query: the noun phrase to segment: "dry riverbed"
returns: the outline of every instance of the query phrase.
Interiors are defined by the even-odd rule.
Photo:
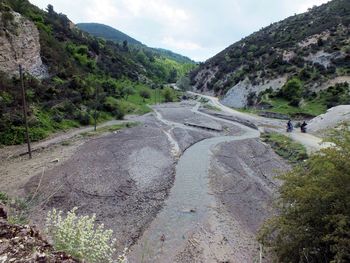
[[[131,245],[130,262],[155,262],[253,262],[259,254],[259,246],[255,240],[256,231],[264,220],[272,213],[271,202],[279,182],[273,177],[277,170],[289,169],[284,161],[275,155],[270,148],[258,139],[258,131],[237,123],[209,116],[198,112],[198,102],[161,104],[154,107],[155,112],[135,119],[140,125],[110,133],[88,137],[76,136],[62,143],[55,144],[36,152],[32,160],[27,160],[25,156],[1,159],[0,190],[16,196],[32,199],[31,203],[30,220],[42,227],[47,211],[56,208],[66,211],[78,206],[77,212],[83,215],[95,213],[98,221],[113,229],[118,242],[119,251]],[[154,251],[147,251],[143,246],[148,243]],[[173,225],[179,225],[174,229],[167,229]]]

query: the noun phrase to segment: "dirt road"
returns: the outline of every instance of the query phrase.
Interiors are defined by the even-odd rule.
[[[253,123],[263,130],[265,129],[284,134],[289,137],[295,141],[300,143],[304,145],[309,155],[310,154],[317,151],[323,148],[329,147],[331,144],[323,141],[323,139],[312,134],[306,134],[296,131],[292,133],[286,133],[285,128],[286,124],[284,120],[272,119],[259,116],[247,113],[240,112],[226,106],[220,103],[219,99],[215,97],[190,92],[191,94],[199,96],[208,99],[213,105],[221,110],[223,115],[226,115],[230,117],[234,116],[243,120],[247,120]]]

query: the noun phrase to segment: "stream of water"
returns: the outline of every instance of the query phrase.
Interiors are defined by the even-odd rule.
[[[210,207],[216,204],[213,196],[209,194],[209,186],[208,171],[210,162],[211,150],[216,145],[226,142],[255,138],[259,136],[259,132],[237,123],[234,124],[238,126],[244,131],[243,135],[237,136],[223,136],[206,139],[195,144],[187,149],[181,157],[176,167],[176,175],[174,185],[167,200],[162,210],[153,221],[150,226],[144,233],[132,250],[129,256],[130,262],[174,262],[175,257],[184,247],[189,236],[195,231],[197,227],[207,216],[209,212]],[[198,107],[193,110],[197,111]]]

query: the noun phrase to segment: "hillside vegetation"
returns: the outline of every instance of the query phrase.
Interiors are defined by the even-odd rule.
[[[49,5],[46,11],[41,10],[26,0],[0,0],[1,26],[5,32],[11,24],[14,29],[17,25],[13,21],[13,11],[19,13],[36,24],[40,34],[41,57],[49,72],[50,77],[40,80],[26,74],[25,79],[25,84],[27,91],[30,133],[31,141],[39,140],[60,129],[92,124],[96,108],[98,121],[114,118],[121,118],[128,113],[145,113],[149,110],[146,104],[155,102],[156,93],[159,101],[165,100],[163,94],[171,92],[170,99],[176,99],[176,94],[172,91],[161,91],[164,83],[173,82],[182,74],[186,73],[193,65],[186,66],[163,57],[157,57],[140,53],[137,57],[126,42],[124,45],[94,37],[78,29],[65,15],[55,12],[53,6]],[[24,135],[19,78],[0,72],[0,145],[20,144],[24,142]],[[145,99],[140,96],[145,93],[150,94]]]
[[[270,25],[230,46],[191,72],[191,84],[198,90],[202,92],[210,92],[220,96],[227,97],[222,101],[229,106],[248,107],[264,104],[265,107],[273,107],[274,98],[285,100],[292,107],[297,108],[301,105],[309,104],[316,101],[323,111],[328,107],[345,103],[350,103],[349,88],[345,81],[349,81],[350,69],[350,2],[346,0],[333,0],[326,4],[312,8],[308,12],[290,17],[282,21]],[[264,98],[262,95],[272,95]],[[326,90],[321,94],[319,90]],[[339,101],[336,97],[340,97]]]
[[[165,49],[155,48],[151,48],[118,30],[107,25],[95,23],[80,23],[75,25],[82,30],[96,37],[115,42],[119,45],[128,46],[129,51],[136,61],[148,69],[159,74],[169,82],[175,82],[195,67],[195,63],[189,58]]]
[[[350,197],[349,193],[350,185],[350,168],[349,164],[350,152],[350,133],[347,127],[334,133],[331,137],[331,141],[338,146],[325,149],[318,153],[311,155],[309,159],[297,166],[290,172],[279,177],[284,183],[279,191],[279,197],[276,201],[279,213],[266,222],[260,233],[260,240],[264,246],[272,248],[277,258],[276,262],[289,262],[293,263],[304,262],[318,262],[322,263],[335,262],[349,262],[350,258]]]
[[[82,30],[91,34],[97,37],[103,38],[106,40],[123,43],[125,41],[126,41],[130,44],[135,44],[142,45],[142,43],[122,32],[114,28],[107,25],[96,23],[79,23],[75,25]]]

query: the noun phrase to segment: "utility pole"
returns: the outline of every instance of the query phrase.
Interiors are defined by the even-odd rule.
[[[156,87],[154,90],[154,93],[155,105],[157,104],[157,100],[156,95],[157,97]]]
[[[97,129],[97,115],[98,99],[98,87],[96,84],[95,97],[95,104],[94,119],[94,131],[98,130]]]
[[[28,123],[27,116],[27,112],[26,97],[24,84],[23,73],[22,65],[19,65],[19,71],[21,84],[22,94],[22,101],[23,111],[23,115],[26,131],[26,138],[28,149],[29,158],[32,159],[32,155],[30,142],[29,133]]]

